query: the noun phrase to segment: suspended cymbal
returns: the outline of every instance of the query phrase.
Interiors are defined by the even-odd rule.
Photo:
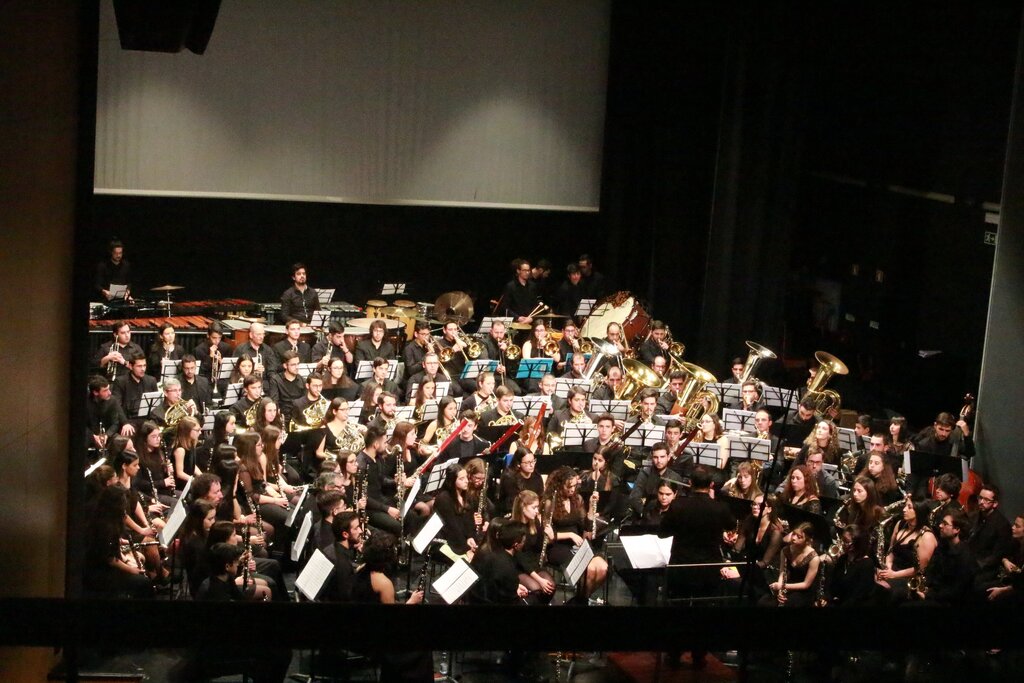
[[[162,292],[180,290],[185,288],[183,286],[167,285],[155,287],[149,291],[160,291]]]
[[[567,318],[570,316],[559,314],[553,312],[551,313],[540,314],[533,317],[538,318],[547,318],[551,319],[558,318]]]
[[[527,323],[512,322],[508,325],[511,329],[518,330],[527,330],[531,329],[531,325]]]
[[[461,326],[473,318],[473,306],[471,298],[465,292],[453,291],[441,295],[434,304],[434,317],[445,322],[455,321]]]

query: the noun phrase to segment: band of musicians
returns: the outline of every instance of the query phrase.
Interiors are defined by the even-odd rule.
[[[186,351],[168,321],[144,349],[130,320],[116,320],[92,357],[84,438],[91,460],[86,478],[88,533],[83,581],[91,596],[149,599],[168,593],[195,600],[433,603],[429,583],[451,567],[469,566],[478,578],[454,603],[600,607],[618,582],[628,604],[756,604],[767,608],[942,605],[950,608],[975,602],[1024,603],[1024,516],[1000,511],[1000,487],[971,471],[973,401],[939,412],[930,425],[852,412],[828,382],[849,371],[842,359],[820,350],[803,386],[772,387],[758,377],[779,358],[768,346],[752,341],[721,353],[724,381],[686,357],[685,341],[629,292],[615,291],[585,254],[552,286],[548,262],[513,261],[509,283],[493,299],[475,302],[464,292],[445,292],[429,303],[369,301],[357,326],[326,311],[300,262],[292,267],[292,284],[281,296],[278,320],[212,321],[195,347]],[[110,285],[132,286],[120,243],[96,279],[98,293],[109,301]],[[313,595],[297,595],[292,580],[315,555],[330,563],[330,576]],[[389,662],[400,671],[431,666],[421,657]],[[637,561],[660,547],[666,551],[660,563]]]

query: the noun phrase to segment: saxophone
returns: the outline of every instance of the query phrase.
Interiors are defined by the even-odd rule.
[[[913,543],[914,575],[907,581],[907,588],[910,593],[915,593],[926,590],[925,577],[921,567],[918,552],[918,542],[920,538],[920,530]]]

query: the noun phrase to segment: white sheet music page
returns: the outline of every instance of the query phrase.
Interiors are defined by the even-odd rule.
[[[317,548],[302,571],[296,579],[294,587],[311,601],[315,601],[318,595],[334,570],[334,564]]]
[[[433,582],[433,587],[448,604],[453,604],[480,578],[465,561],[460,559],[447,571]]]

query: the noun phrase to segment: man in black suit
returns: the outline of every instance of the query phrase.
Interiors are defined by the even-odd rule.
[[[204,414],[212,402],[211,385],[209,379],[198,374],[197,360],[193,355],[189,354],[182,357],[181,368],[181,375],[182,401],[192,400],[196,405],[200,414]]]
[[[137,354],[129,358],[129,373],[120,377],[114,382],[112,390],[114,399],[119,403],[124,414],[128,417],[129,421],[124,423],[121,429],[121,435],[130,437],[134,435],[137,426],[146,419],[137,417],[143,393],[149,393],[158,391],[156,379],[146,374],[147,362],[145,356],[141,354]]]
[[[978,581],[983,583],[986,579],[990,582],[995,579],[1001,566],[1001,559],[1011,553],[1013,542],[1010,523],[999,509],[1000,490],[995,484],[985,484],[978,495],[978,512],[968,533],[967,539],[968,545],[978,565],[979,570]]]

